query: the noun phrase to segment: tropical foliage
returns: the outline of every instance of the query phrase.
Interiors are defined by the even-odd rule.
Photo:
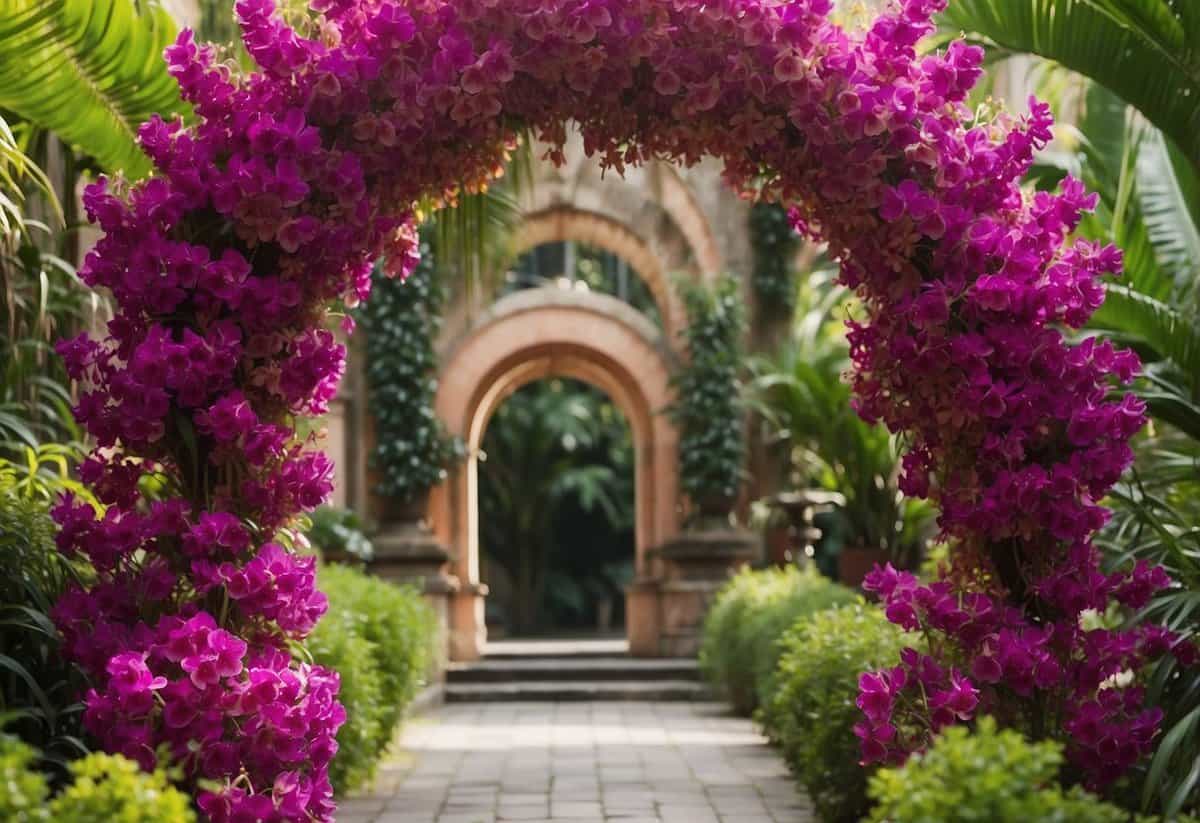
[[[55,529],[44,503],[18,498],[11,493],[0,492],[0,714],[5,730],[38,748],[42,764],[51,766],[61,777],[69,760],[87,753],[80,722],[83,705],[81,699],[85,681],[78,667],[63,658],[60,635],[51,618],[52,609],[72,581],[86,575],[86,569],[72,564],[58,552],[54,541]]]
[[[845,319],[854,312],[850,291],[834,283],[834,274],[827,268],[813,271],[798,288],[798,304],[790,336],[773,356],[760,356],[750,360],[752,375],[747,394],[751,407],[774,432],[773,439],[790,452],[788,485],[803,488],[818,488],[838,493],[843,499],[837,510],[838,523],[845,545],[888,550],[899,565],[912,566],[919,557],[933,512],[925,500],[904,496],[898,485],[900,467],[897,443],[884,426],[866,422],[855,412],[845,375],[850,369],[849,347],[845,335]]]
[[[80,454],[78,431],[71,417],[68,379],[60,361],[51,349],[55,339],[82,319],[86,300],[73,268],[65,261],[43,250],[38,244],[50,236],[52,227],[25,215],[31,201],[35,201],[57,221],[63,219],[51,181],[23,152],[6,122],[0,118],[0,489],[16,489],[21,496],[46,499],[60,490],[84,491],[67,470]]]
[[[64,141],[95,157],[102,167],[137,180],[151,170],[151,163],[136,142],[138,129],[155,113],[165,118],[188,112],[173,78],[165,71],[161,54],[175,39],[178,30],[172,18],[156,0],[6,0],[0,7],[0,107],[59,135]]]
[[[1128,102],[1178,145],[1183,157],[1193,166],[1200,166],[1200,41],[1200,8],[1193,3],[1165,0],[955,0],[948,5],[943,20],[953,28],[982,35],[985,41],[1005,51],[1040,55],[1096,80]]]

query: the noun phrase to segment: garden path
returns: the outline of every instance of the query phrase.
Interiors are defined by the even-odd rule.
[[[503,821],[558,823],[808,823],[814,820],[808,800],[796,788],[781,759],[748,720],[730,716],[722,704],[703,702],[507,702],[446,705],[409,721],[389,760],[383,765],[373,788],[341,803],[339,823],[496,823]]]

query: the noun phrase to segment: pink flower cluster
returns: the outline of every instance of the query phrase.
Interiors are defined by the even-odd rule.
[[[88,463],[88,481],[109,508],[102,516],[68,501],[57,509],[64,551],[86,554],[99,571],[95,585],[67,594],[56,614],[72,654],[97,680],[87,720],[111,748],[144,754],[164,742],[206,788],[200,804],[214,820],[331,819],[326,769],[340,717],[335,677],[287,658],[284,642],[302,637],[324,606],[311,584],[312,569],[281,547],[280,529],[329,494],[332,467],[293,435],[296,415],[322,413],[335,390],[346,352],[330,331],[329,302],[352,305],[368,296],[372,261],[385,252],[392,273],[402,277],[414,265],[414,209],[423,198],[446,201],[493,178],[524,127],[548,143],[559,160],[568,120],[579,124],[587,149],[616,170],[660,156],[687,164],[713,154],[736,189],[790,205],[798,228],[826,239],[869,313],[851,332],[857,409],[906,435],[905,488],[941,504],[945,534],[971,560],[922,598],[888,605],[899,620],[968,635],[869,681],[868,755],[921,745],[894,716],[910,683],[926,685],[925,726],[966,718],[987,697],[974,656],[995,657],[1002,677],[990,690],[1052,679],[1075,683],[1070,713],[1049,716],[1046,730],[1101,742],[1126,721],[1136,742],[1153,735],[1153,718],[1137,713],[1137,690],[1109,684],[1107,662],[1086,679],[1074,664],[1102,646],[1100,660],[1136,661],[1171,644],[1162,638],[1071,630],[1082,604],[1098,604],[1092,534],[1105,518],[1097,502],[1131,458],[1127,441],[1144,419],[1140,403],[1111,395],[1110,378],[1129,380],[1137,362],[1103,342],[1069,343],[1059,327],[1080,325],[1104,298],[1098,277],[1119,268],[1118,253],[1067,238],[1092,199],[1072,180],[1057,194],[1026,195],[1018,182],[1050,135],[1048,111],[978,120],[962,103],[980,74],[981,51],[958,43],[921,58],[914,47],[946,0],[899,0],[866,30],[852,34],[828,22],[829,0],[312,0],[319,17],[298,32],[277,15],[272,0],[237,0],[247,50],[260,69],[244,75],[185,31],[165,56],[197,118],[193,126],[152,120],[139,135],[159,174],[137,184],[101,181],[86,192],[86,212],[105,231],[81,270],[87,283],[112,290],[118,309],[103,341],[78,338],[59,347],[72,373],[90,386],[75,411],[108,455]],[[1144,569],[1109,587],[1112,595],[1136,602],[1163,582]],[[152,503],[136,487],[139,471],[154,471],[164,492]]]
[[[924,586],[911,574],[887,566],[868,575],[863,587],[881,597],[889,621],[929,638],[938,660],[907,650],[899,667],[861,676],[858,705],[866,717],[854,730],[862,740],[864,760],[900,761],[912,750],[923,747],[947,723],[971,718],[979,709],[1037,736],[1057,734],[1067,744],[1069,756],[1093,786],[1101,786],[1120,776],[1150,751],[1162,710],[1145,706],[1143,690],[1132,675],[1148,661],[1172,652],[1184,666],[1197,663],[1197,647],[1158,626],[1146,625],[1127,632],[1085,627],[1087,609],[1103,611],[1111,599],[1134,608],[1142,606],[1152,592],[1168,583],[1162,570],[1139,565],[1130,572],[1105,575],[1094,567],[1095,553],[1080,551],[1063,563],[1072,570],[1066,578],[1053,575],[1034,604],[1056,615],[1070,615],[1070,619],[1044,619],[1014,604],[1009,592],[971,590],[951,576]]]

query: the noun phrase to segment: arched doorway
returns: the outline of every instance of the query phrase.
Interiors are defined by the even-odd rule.
[[[508,395],[492,414],[482,438],[477,475],[480,531],[480,576],[488,591],[485,606],[488,640],[561,637],[609,639],[624,635],[624,594],[633,577],[634,551],[635,459],[631,429],[618,407],[604,392],[577,379],[555,376],[528,383]]]
[[[589,384],[608,394],[631,426],[635,455],[635,575],[646,578],[656,570],[649,551],[678,532],[677,433],[662,412],[669,404],[672,354],[659,330],[646,318],[616,298],[604,295],[547,288],[526,290],[500,299],[444,355],[435,409],[450,431],[464,438],[470,452],[468,460],[445,484],[434,490],[429,512],[436,536],[457,551],[452,570],[463,586],[455,596],[450,615],[450,653],[457,660],[477,657],[486,637],[479,569],[478,470],[477,452],[489,419],[506,396],[530,382],[551,376],[570,377]],[[637,606],[630,606],[628,624],[647,626],[655,621],[637,621]]]

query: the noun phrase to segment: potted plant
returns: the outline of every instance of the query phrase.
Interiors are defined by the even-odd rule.
[[[926,501],[904,497],[898,486],[899,462],[895,440],[883,426],[865,423],[852,408],[850,387],[841,377],[850,367],[848,346],[843,330],[843,317],[853,309],[847,290],[833,284],[833,273],[815,274],[801,292],[801,307],[792,335],[775,356],[755,359],[749,393],[751,406],[778,431],[778,435],[790,451],[791,481],[794,488],[818,488],[839,494],[843,499],[836,511],[841,544],[838,559],[839,578],[849,585],[858,585],[875,563],[890,561],[907,568],[915,566],[932,518],[932,509]]]

